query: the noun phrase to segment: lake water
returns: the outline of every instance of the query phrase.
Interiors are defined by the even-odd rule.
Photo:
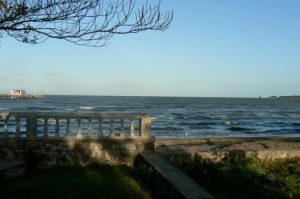
[[[45,98],[40,100],[0,100],[0,111],[11,111],[66,112],[104,112],[115,113],[119,112],[126,113],[142,113],[149,114],[152,118],[153,122],[152,129],[152,134],[158,137],[232,137],[259,136],[300,136],[300,100],[292,99],[272,99],[238,98],[196,98],[174,97],[119,97],[97,96],[45,96]]]

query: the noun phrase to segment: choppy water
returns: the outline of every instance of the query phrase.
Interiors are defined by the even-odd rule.
[[[152,134],[158,137],[212,137],[245,136],[300,136],[300,100],[282,99],[265,99],[243,98],[188,98],[166,97],[119,97],[89,96],[47,96],[41,100],[0,100],[0,111],[18,111],[73,112],[111,112],[142,113],[149,114],[153,118]]]

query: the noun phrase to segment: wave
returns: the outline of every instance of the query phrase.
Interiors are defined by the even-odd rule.
[[[219,118],[212,116],[208,116],[198,115],[200,116],[195,116],[189,117],[189,119],[193,119],[206,120],[215,120]]]
[[[216,125],[219,123],[215,122],[182,122],[177,125],[188,126],[209,126]]]
[[[185,119],[191,120],[189,119],[194,120],[214,120],[219,119],[218,117],[209,115],[197,114],[188,114],[176,113],[172,113],[173,116],[175,116],[175,118],[180,120],[181,119],[187,120]]]
[[[172,116],[166,115],[160,115],[152,117],[154,120],[161,120],[159,121],[164,120],[172,120],[176,119]]]
[[[281,135],[292,134],[298,134],[300,133],[300,129],[272,129],[268,130],[262,131],[262,133],[271,134]]]
[[[58,107],[44,106],[30,106],[22,108],[25,110],[46,110],[44,111],[51,110],[56,110],[57,108]]]
[[[67,108],[63,110],[67,111],[75,111],[75,109],[69,108]]]
[[[234,121],[226,121],[222,124],[227,125],[238,125],[241,123]]]
[[[154,127],[150,130],[157,131],[183,131],[183,129],[179,127]]]
[[[93,110],[97,107],[91,106],[81,106],[80,109],[85,110]]]
[[[158,120],[158,117],[153,116],[152,115],[151,120],[154,121]]]
[[[233,126],[228,128],[225,130],[234,131],[240,131],[251,132],[252,130],[252,129],[235,126]]]
[[[256,131],[247,131],[243,132],[243,135],[259,135],[260,133]]]
[[[193,129],[201,130],[208,129],[212,129],[212,127],[206,126],[191,126],[188,128]]]

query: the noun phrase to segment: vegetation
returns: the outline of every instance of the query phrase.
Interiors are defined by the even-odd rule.
[[[186,165],[182,165],[181,168],[191,177],[213,194],[217,198],[300,198],[300,158],[273,160],[262,160],[255,158],[248,159],[236,159],[228,160],[218,163],[214,163],[201,160],[194,164]]]
[[[142,188],[135,180],[133,177],[134,176],[133,169],[125,166],[88,166],[90,167],[68,168],[60,168],[48,170],[38,170],[23,177],[5,180],[3,179],[0,180],[0,198],[12,198],[16,199],[21,198],[41,198],[45,199],[62,198],[66,199],[87,198],[151,198],[150,194],[144,190]]]

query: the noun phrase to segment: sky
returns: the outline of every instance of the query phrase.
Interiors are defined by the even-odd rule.
[[[174,10],[174,18],[170,28],[164,32],[158,31],[151,31],[128,35],[117,35],[110,40],[105,47],[97,48],[79,46],[60,40],[48,40],[40,45],[24,44],[7,37],[0,39],[0,93],[8,92],[12,89],[24,89],[28,92],[41,91],[45,94],[72,95],[154,96],[224,97],[252,97],[278,95],[300,95],[300,0],[222,0],[162,0],[162,8]]]

